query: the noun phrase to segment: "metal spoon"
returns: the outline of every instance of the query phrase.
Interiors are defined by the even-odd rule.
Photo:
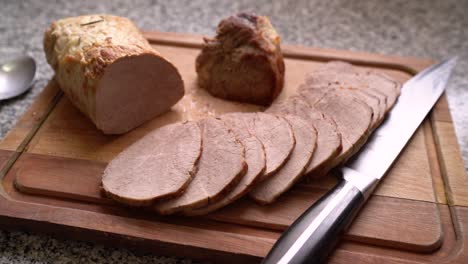
[[[30,88],[35,75],[36,69],[36,64],[34,59],[28,56],[22,56],[15,59],[10,60],[0,65],[0,100],[8,99],[19,95],[25,92]]]

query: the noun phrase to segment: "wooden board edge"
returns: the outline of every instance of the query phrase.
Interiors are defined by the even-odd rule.
[[[63,94],[56,84],[52,78],[33,103],[20,118],[16,124],[5,136],[0,142],[0,149],[20,152],[23,151],[52,111],[60,100]],[[15,137],[18,132],[20,136],[15,138]],[[17,127],[23,125],[25,126],[20,128]]]
[[[336,253],[332,256],[330,263],[336,263],[345,264],[350,263],[349,260],[352,259],[354,263],[439,263],[466,263],[467,258],[464,247],[463,242],[464,239],[462,234],[453,227],[453,222],[457,221],[450,212],[451,208],[447,205],[438,204],[442,220],[442,227],[444,234],[444,242],[438,251],[426,254],[417,254],[401,251],[394,251],[388,252],[386,249],[378,247],[366,247],[362,244],[346,243],[348,242],[341,243],[339,248]]]
[[[98,208],[102,208],[117,205],[101,196],[100,188],[86,188],[86,186],[97,186],[101,181],[92,175],[100,174],[103,164],[85,160],[55,157],[39,154],[24,153],[3,181],[7,194],[17,201],[74,208],[94,211]],[[440,215],[437,205],[433,202],[379,196],[373,198],[370,207],[366,207],[361,213],[364,220],[360,224],[351,226],[347,234],[352,241],[403,249],[414,252],[430,252],[436,250],[442,242],[443,236],[440,226]],[[226,224],[244,226],[251,228],[265,229],[283,232],[293,219],[287,220],[270,220],[282,214],[269,215],[270,209],[250,202],[250,206],[245,206],[245,199],[229,207],[204,217],[204,220],[222,222]],[[397,215],[402,208],[409,212],[416,210],[428,218],[418,217],[416,221],[409,218],[410,214],[405,217],[399,215],[396,219],[418,229],[412,229],[416,238],[401,239],[394,236],[386,237],[389,239],[380,238],[364,231],[362,223],[367,222],[371,219],[382,219],[373,224],[374,230],[379,227],[378,223],[388,227],[390,222],[386,218],[374,210],[388,205],[389,209],[385,215],[392,216],[387,213],[392,211]],[[76,186],[82,186],[78,192],[73,192],[66,184],[56,189],[57,178],[53,175],[63,175],[61,169],[65,166],[71,168],[71,170],[80,172],[71,178],[80,179]],[[71,201],[96,206],[87,209],[64,201]],[[317,194],[315,198],[303,199],[305,201],[310,201],[300,207],[306,209],[310,202],[321,196]],[[419,222],[428,219],[434,219],[431,223],[432,228],[428,228],[428,224]],[[296,196],[301,196],[308,191],[295,190]],[[392,241],[391,246],[385,245],[385,241]],[[41,161],[47,161],[47,165],[41,165]],[[261,221],[266,218],[271,221]],[[85,182],[89,185],[81,185]],[[239,217],[240,213],[244,217]],[[252,216],[257,214],[257,218]],[[287,204],[291,204],[290,200]],[[277,204],[281,206],[281,202]]]
[[[451,206],[464,206],[468,207],[468,177],[466,173],[460,149],[455,132],[454,126],[452,122],[438,121],[433,117],[431,117],[431,125],[433,130],[438,160],[440,165],[448,204]]]
[[[434,107],[431,114],[431,117],[434,121],[445,122],[453,123],[453,119],[452,119],[450,111],[446,93],[444,93],[437,102]]]
[[[12,129],[0,143],[0,152],[12,152],[9,158],[0,168],[0,180],[1,182],[22,154],[27,148],[29,144],[36,134],[40,129],[62,97],[63,93],[57,86],[52,84],[55,81],[52,79],[36,101],[31,106],[23,115],[20,119],[17,125],[29,118],[33,117],[30,125],[21,133],[21,137],[17,139],[13,139],[11,143],[2,144],[16,131],[16,126]],[[7,198],[8,196],[4,189],[2,184],[0,184],[0,196]],[[39,99],[44,99],[47,103],[45,106],[41,106],[42,100]]]
[[[429,122],[423,122],[423,129],[428,158],[429,161],[438,161],[436,162],[429,162],[431,177],[432,184],[432,188],[434,192],[434,198],[436,203],[441,204],[448,204],[447,200],[447,194],[444,186],[444,182],[442,174],[443,174],[441,166],[439,160],[435,136],[431,124],[430,119]]]
[[[14,156],[17,155],[16,152],[7,150],[1,150],[0,148],[0,180],[2,180],[7,173],[9,169],[9,167],[10,169],[15,161],[16,161],[17,157],[15,159]],[[3,186],[4,185],[0,184],[0,195],[2,195],[1,191],[2,191]]]
[[[380,54],[357,51],[349,51],[325,48],[311,47],[301,45],[283,44],[282,51],[285,58],[289,58],[304,59],[320,61],[343,60],[356,65],[383,68],[387,68],[396,69],[407,73],[413,75],[425,68],[434,63],[434,60],[430,59],[397,56]],[[192,48],[201,48],[203,44],[203,36],[193,34],[169,32],[147,31],[141,31],[148,41],[153,44],[168,45]]]
[[[8,199],[0,195],[0,226],[14,230],[24,230],[79,240],[118,246],[133,247],[150,251],[154,254],[173,255],[203,260],[222,260],[227,263],[237,263],[241,261],[249,263],[257,263],[269,250],[279,236],[277,232],[265,230],[261,232],[276,234],[265,237],[259,237],[258,234],[249,235],[248,230],[243,233],[232,233],[228,231],[212,229],[206,229],[163,222],[129,218],[123,216],[111,215],[95,212],[49,205],[34,204]],[[211,243],[212,237],[219,237],[224,243]]]
[[[455,263],[464,264],[468,263],[468,208],[463,206],[449,206],[450,214],[452,219],[452,223],[456,233],[457,237],[457,243],[453,247],[452,253],[449,255],[442,261],[439,263]]]
[[[0,197],[0,223],[2,227],[14,230],[23,230],[52,235],[59,238],[73,238],[74,240],[85,241],[112,246],[129,248],[139,252],[163,255],[173,255],[201,260],[213,261],[221,263],[258,263],[268,250],[258,255],[240,251],[231,252],[222,245],[218,245],[217,249],[197,246],[190,237],[183,237],[185,243],[176,243],[167,238],[159,240],[122,233],[122,222],[117,218],[123,218],[116,216],[107,216],[104,221],[96,221],[95,217],[101,214],[93,212],[84,217],[87,221],[77,221],[73,212],[78,210],[53,206],[29,204],[25,206],[22,202],[6,201]],[[367,247],[366,252],[374,253],[366,256],[359,252],[349,252],[345,249],[339,248],[337,251],[339,255],[344,252],[348,259],[352,256],[358,260],[363,258],[376,260],[389,261],[398,260],[402,263],[425,263],[432,260],[431,253],[419,255],[418,261],[411,258],[415,253],[407,252],[394,258],[395,249],[385,247],[375,251],[373,246],[357,243],[358,247]],[[443,256],[435,259],[441,263],[467,263],[466,244],[457,242],[450,247],[445,247]],[[238,237],[241,243],[251,243],[251,247],[258,247],[265,243],[272,245],[275,239],[271,238],[262,238],[258,241],[252,242],[247,233]],[[10,215],[4,211],[17,208],[21,211],[22,217],[18,217],[17,214]],[[60,214],[64,217],[56,218],[52,212],[63,211],[70,213]],[[468,229],[468,222],[464,221],[461,228]],[[145,229],[139,224],[131,223],[138,229]],[[225,232],[221,231],[219,234],[210,234],[223,236]],[[463,208],[466,212],[468,217],[468,208]],[[383,252],[377,256],[375,252]],[[353,241],[349,241],[345,244],[354,243]]]

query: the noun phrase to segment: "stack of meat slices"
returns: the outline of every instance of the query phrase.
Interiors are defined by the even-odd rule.
[[[389,77],[378,73],[360,70],[345,62],[330,62],[310,75],[293,96],[281,102],[276,102],[263,113],[229,113],[216,118],[209,117],[196,122],[187,121],[170,125],[157,129],[135,143],[110,162],[104,173],[102,181],[104,191],[116,201],[133,206],[146,206],[161,214],[203,215],[223,207],[248,194],[252,198],[260,204],[272,203],[303,177],[322,177],[332,168],[345,162],[364,144],[371,133],[382,121],[397,99],[400,92],[400,85]]]

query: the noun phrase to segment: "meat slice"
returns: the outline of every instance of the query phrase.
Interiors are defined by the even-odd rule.
[[[373,120],[373,124],[372,129],[376,128],[381,124],[384,119],[387,112],[387,96],[380,92],[376,90],[368,89],[356,89],[352,88],[349,90],[359,91],[360,95],[362,95],[362,97],[363,101],[367,103],[372,109],[374,113]]]
[[[173,64],[152,48],[148,41],[142,36],[139,30],[131,21],[126,18],[108,15],[87,15],[62,19],[52,23],[45,33],[44,38],[44,48],[47,61],[55,71],[55,79],[70,101],[83,113],[90,118],[95,125],[106,134],[117,134],[124,133],[138,126],[144,122],[169,110],[184,94],[184,85],[180,74]]]
[[[245,148],[245,159],[248,169],[245,175],[239,182],[236,187],[220,200],[203,207],[184,211],[184,214],[189,215],[204,215],[223,207],[231,203],[240,198],[250,191],[252,187],[256,184],[263,174],[266,168],[265,153],[263,145],[256,137],[249,133],[243,119],[239,118],[224,118],[221,115],[221,118],[232,131]]]
[[[309,105],[329,118],[334,120],[341,135],[342,143],[342,149],[340,153],[335,159],[333,163],[336,165],[343,163],[363,145],[369,136],[373,113],[371,108],[365,104],[351,96],[334,89],[309,89],[306,84],[300,87],[299,93]]]
[[[268,204],[273,202],[282,194],[292,187],[304,174],[304,172],[311,160],[317,143],[317,133],[314,127],[300,117],[292,115],[283,117],[291,124],[296,142],[295,148],[293,150],[289,159],[282,168],[281,168],[273,175],[264,181],[256,185],[252,191],[249,194],[255,201],[261,204]]]
[[[265,112],[286,115],[295,115],[301,117],[316,129],[317,133],[317,139],[316,148],[311,161],[306,168],[304,174],[313,178],[321,177],[327,173],[332,168],[334,159],[341,151],[341,136],[337,129],[335,122],[316,110],[312,108],[306,103],[302,97],[296,96],[292,96],[283,102],[275,103]]]
[[[194,178],[181,196],[166,201],[162,201],[154,205],[154,209],[161,214],[170,214],[199,207],[205,206],[222,198],[224,194],[232,189],[241,179],[245,174],[247,170],[247,166],[244,159],[244,148],[241,143],[237,140],[233,132],[227,128],[221,119],[214,118],[207,118],[199,121],[199,125],[202,131],[202,140],[203,144],[201,156],[198,165],[198,170]]]
[[[369,70],[362,73],[357,73],[363,80],[363,82],[368,83],[368,86],[370,89],[378,91],[387,96],[386,107],[387,105],[387,113],[393,107],[400,94],[401,84],[392,78],[382,73],[373,72]]]
[[[280,37],[267,18],[253,14],[242,13],[222,20],[217,27],[217,36],[213,39],[205,39],[204,47],[196,60],[196,67],[199,85],[214,96],[225,99],[262,105],[269,105],[279,94],[283,88],[284,78],[284,62],[280,47]]]
[[[381,108],[380,100],[374,96],[363,91],[358,89],[346,88],[340,88],[342,87],[335,89],[338,90],[341,94],[346,94],[353,97],[355,99],[364,103],[372,109],[372,113],[370,129],[372,130],[378,126],[382,120],[385,113],[385,108]]]
[[[258,113],[233,113],[222,115],[222,120],[230,120],[235,119],[231,122],[240,122],[235,120],[236,119],[242,120],[246,130],[261,141],[265,149],[266,165],[265,171],[260,180],[261,181],[271,176],[275,172],[280,169],[290,156],[295,144],[293,133],[290,125],[285,119],[269,114],[257,112]]]
[[[307,86],[318,86],[322,87],[333,84],[341,86],[343,88],[350,88],[362,90],[376,97],[381,101],[382,107],[385,105],[385,112],[387,112],[391,109],[399,95],[401,86],[398,82],[394,80],[385,74],[369,70],[363,70],[353,66],[352,64],[340,61],[334,61],[326,64],[317,70],[310,74],[306,81]]]
[[[115,157],[107,166],[102,177],[102,188],[108,196],[117,201],[128,205],[139,206],[149,205],[156,200],[180,195],[189,183],[196,170],[196,165],[201,153],[201,130],[195,122],[182,122],[162,127],[151,132],[133,144]]]
[[[387,111],[386,100],[387,102],[387,96],[376,90],[365,88],[368,85],[360,82],[362,81],[357,79],[354,74],[347,73],[317,72],[306,79],[306,84],[309,89],[315,88],[320,89],[335,89],[347,94],[368,105],[373,111],[372,124],[372,128],[376,128],[382,121]],[[336,78],[338,74],[340,77]]]

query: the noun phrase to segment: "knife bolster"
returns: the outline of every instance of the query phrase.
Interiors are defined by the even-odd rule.
[[[361,192],[364,197],[366,201],[372,193],[379,182],[379,179],[376,178],[368,175],[363,174],[357,171],[347,167],[344,167],[340,169],[343,179],[344,179],[355,187]]]

